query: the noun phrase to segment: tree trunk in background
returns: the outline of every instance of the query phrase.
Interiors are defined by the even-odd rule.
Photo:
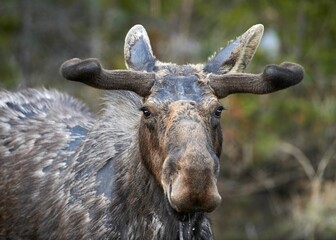
[[[99,22],[100,24],[99,14],[100,12],[98,4],[99,4],[99,1],[93,0],[89,0],[89,8],[90,36],[90,55],[95,58],[101,59],[102,41],[101,42],[100,31],[100,27]]]
[[[182,33],[185,36],[189,36],[189,32],[191,24],[191,19],[193,10],[194,0],[183,0],[181,4],[181,8],[180,19],[181,20],[180,25],[180,30],[179,28],[180,34]]]
[[[150,12],[153,17],[160,17],[161,11],[161,0],[151,0],[150,3]]]
[[[20,46],[18,56],[18,61],[21,68],[22,81],[22,87],[32,87],[31,74],[31,68],[32,56],[31,52],[32,44],[32,4],[31,0],[19,0],[20,17],[21,25],[21,30],[19,42]]]

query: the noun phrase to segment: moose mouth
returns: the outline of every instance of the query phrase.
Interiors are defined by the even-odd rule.
[[[174,218],[180,222],[191,221],[191,219],[195,219],[196,216],[202,213],[207,212],[202,209],[202,208],[194,206],[193,207],[191,202],[190,204],[190,207],[186,208],[186,210],[185,211],[181,210],[175,205],[171,199],[172,188],[172,184],[169,184],[168,190],[166,193],[164,198],[167,211],[168,211],[169,215],[173,216]]]
[[[173,218],[180,222],[184,222],[189,221],[192,219],[194,219],[198,212],[199,213],[201,212],[196,210],[191,212],[178,212],[174,206],[170,203],[169,196],[171,194],[166,194],[164,199],[165,201],[165,205],[167,210],[169,214],[169,215],[173,216]]]

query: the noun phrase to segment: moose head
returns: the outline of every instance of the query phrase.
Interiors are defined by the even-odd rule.
[[[66,79],[82,82],[99,89],[114,90],[128,90],[137,93],[142,99],[142,115],[139,126],[139,147],[142,161],[165,195],[168,208],[177,214],[182,214],[194,212],[211,212],[218,206],[221,200],[216,184],[219,171],[219,161],[222,145],[222,135],[220,118],[223,107],[219,100],[233,93],[243,93],[266,94],[292,86],[300,82],[303,78],[303,68],[298,64],[286,62],[279,65],[267,65],[261,74],[242,73],[251,60],[258,46],[263,33],[263,25],[259,24],[252,27],[242,35],[222,49],[205,64],[195,64],[181,65],[160,62],[154,57],[146,30],[140,25],[135,25],[126,35],[124,53],[127,70],[105,70],[97,59],[72,59],[65,62],[61,67],[61,73]]]

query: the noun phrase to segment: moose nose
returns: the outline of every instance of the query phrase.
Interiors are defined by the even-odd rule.
[[[193,212],[198,211],[211,212],[220,204],[221,200],[216,184],[217,180],[216,174],[217,170],[217,165],[215,164],[218,160],[217,156],[214,158],[211,154],[201,147],[196,148],[188,148],[184,153],[177,161],[176,163],[179,169],[177,173],[170,183],[169,190],[169,199],[172,206],[177,212]]]
[[[180,174],[172,183],[170,187],[170,201],[173,208],[178,212],[184,213],[189,212],[211,212],[221,203],[221,198],[218,192],[215,179],[210,179],[201,175],[197,176],[197,178],[202,178],[194,181],[192,177],[185,176]]]

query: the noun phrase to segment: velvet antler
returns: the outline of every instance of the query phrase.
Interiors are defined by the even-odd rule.
[[[81,82],[96,88],[109,90],[129,90],[134,92],[142,96],[146,96],[149,94],[150,90],[154,83],[155,79],[155,74],[153,73],[144,72],[129,70],[107,70],[103,69],[100,63],[97,59],[87,59],[83,60],[76,58],[74,58],[63,63],[60,69],[60,71],[63,77],[69,80]]]
[[[284,89],[297,84],[302,80],[304,75],[304,71],[303,67],[298,64],[287,62],[285,62],[279,65],[270,65],[266,66],[265,70],[260,74],[246,74],[242,73],[230,74],[209,74],[210,85],[218,98],[223,98],[230,94],[237,93],[243,93],[264,94],[274,92],[279,90]]]

